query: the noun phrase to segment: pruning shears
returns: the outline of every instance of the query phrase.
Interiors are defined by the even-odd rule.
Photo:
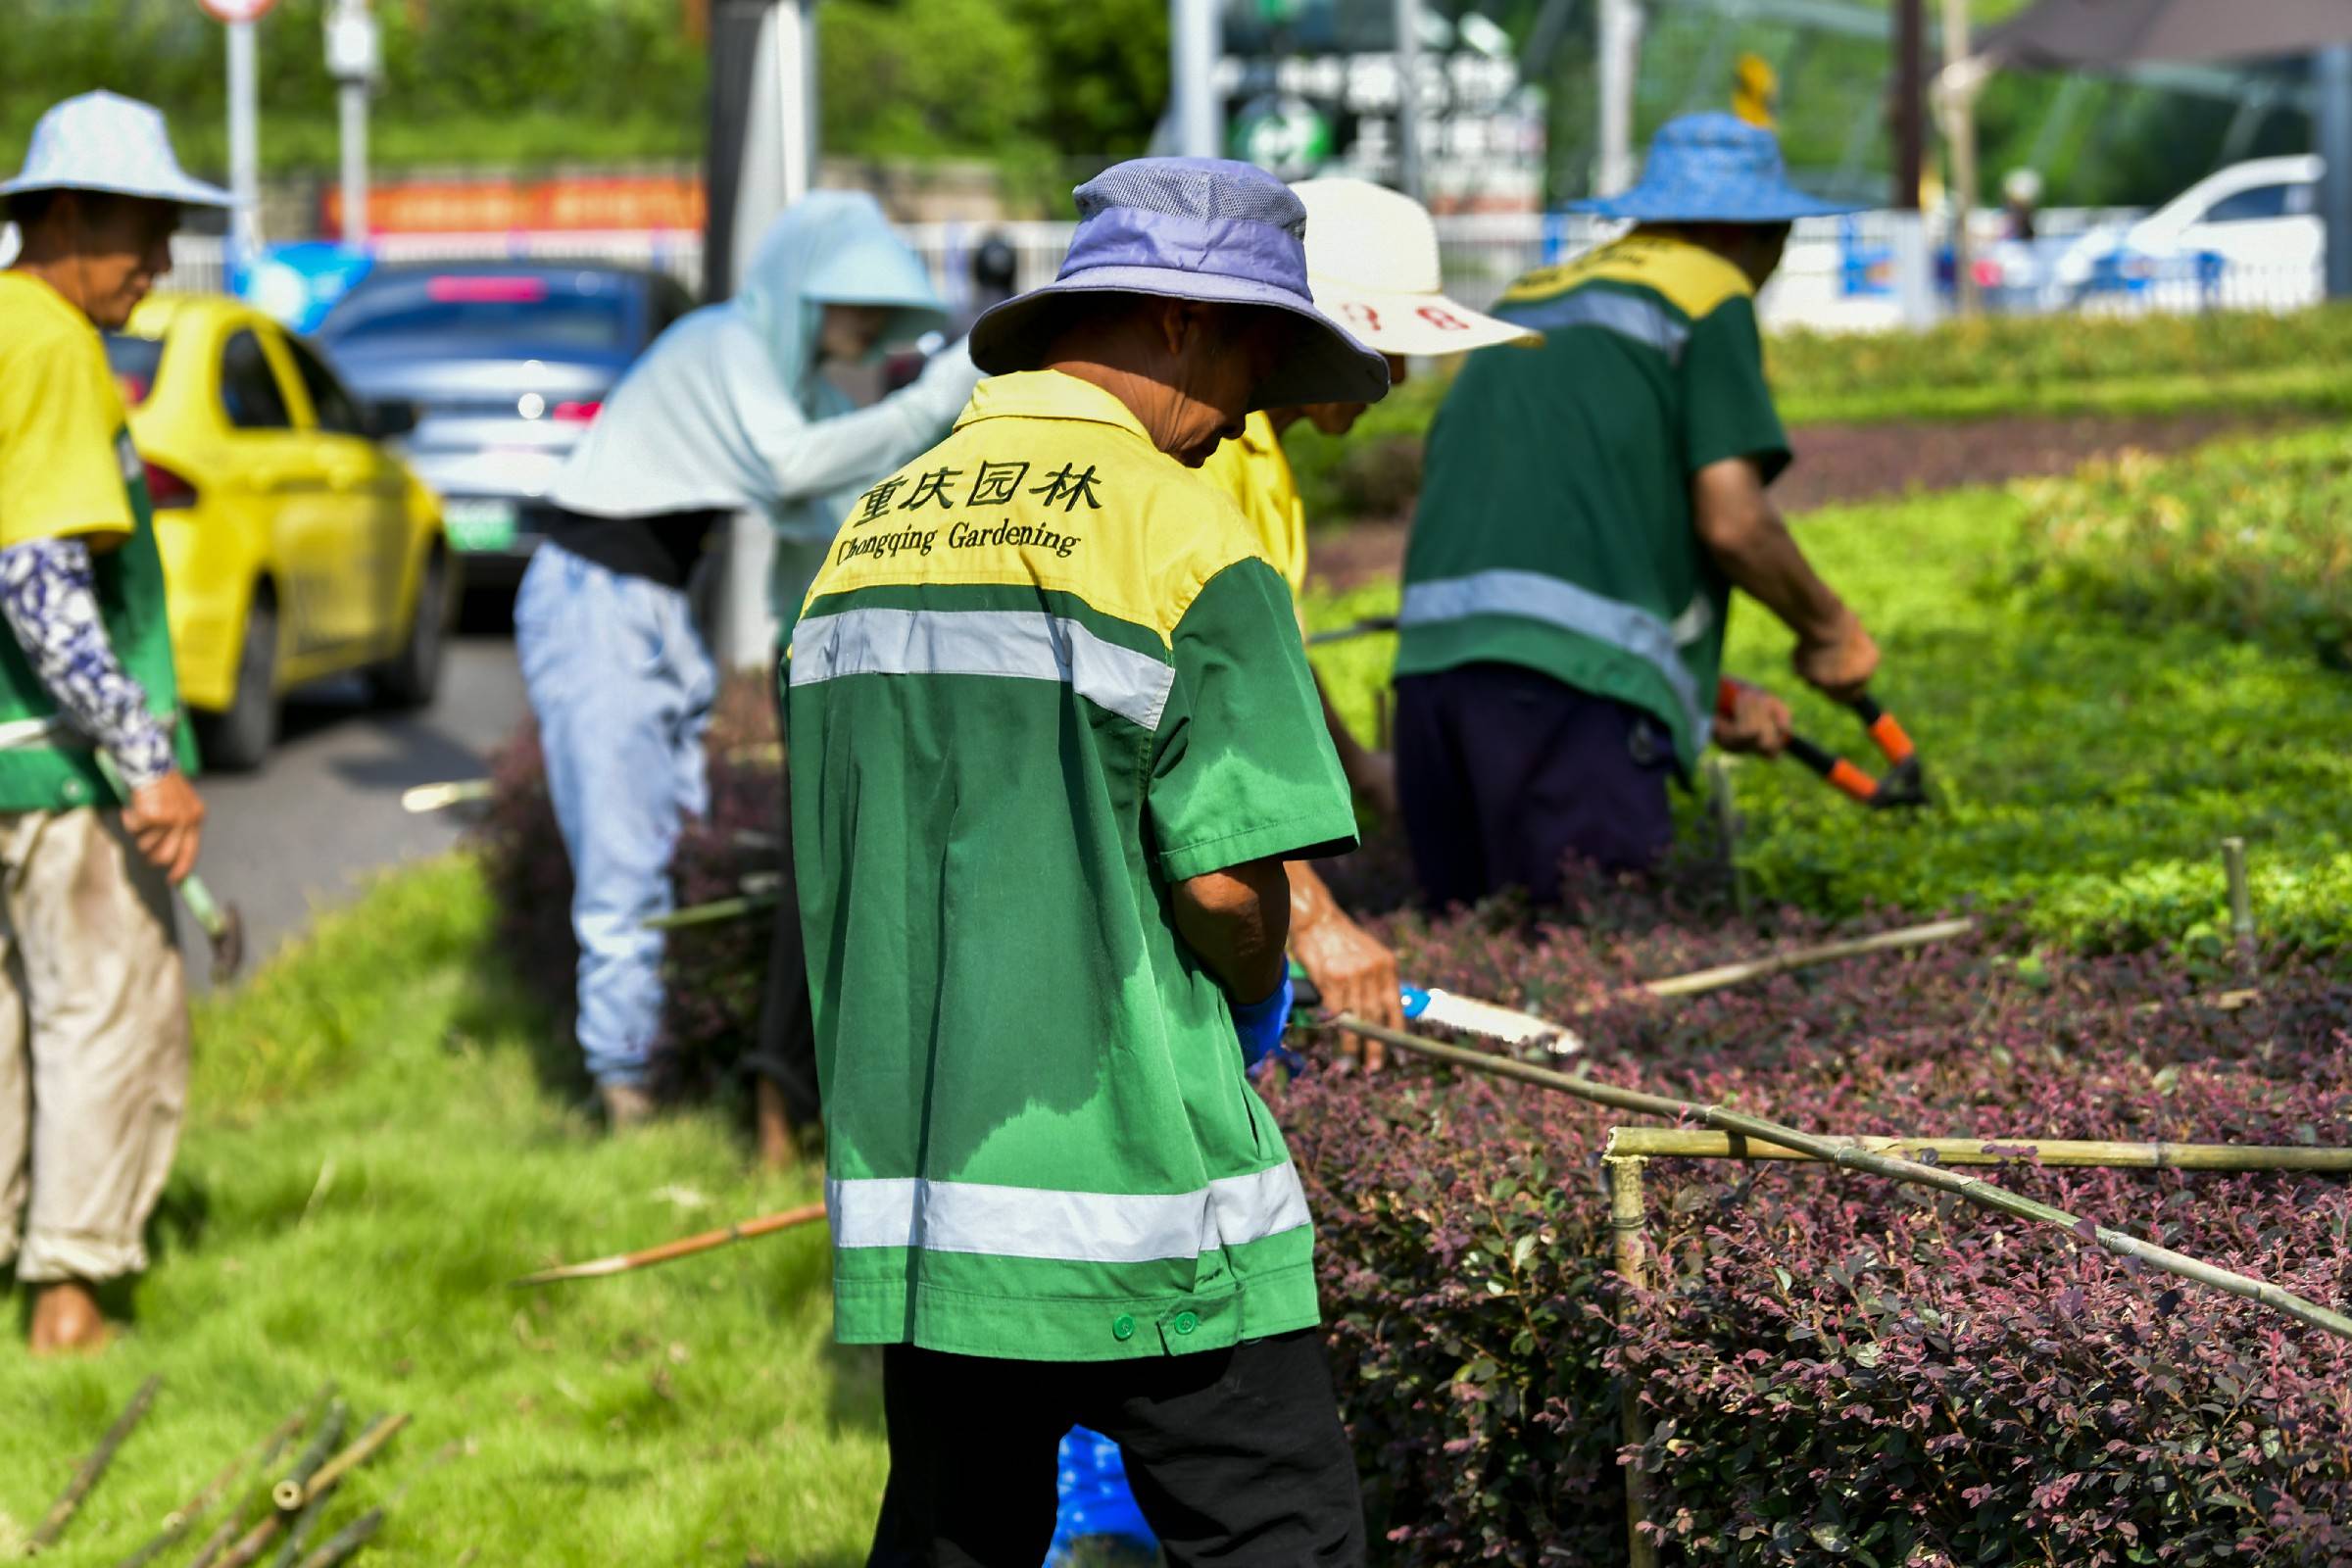
[[[1847,703],[1886,761],[1886,771],[1875,778],[1857,765],[1804,736],[1791,734],[1786,752],[1854,802],[1875,809],[1912,809],[1929,804],[1923,766],[1914,744],[1899,721],[1866,693]],[[1719,716],[1730,717],[1743,684],[1726,676],[1719,683],[1717,710]]]

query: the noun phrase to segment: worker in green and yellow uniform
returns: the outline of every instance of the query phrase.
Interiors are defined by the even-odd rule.
[[[143,1231],[172,1164],[186,1088],[188,1037],[182,971],[172,927],[170,886],[194,868],[204,808],[187,778],[194,760],[177,709],[161,569],[144,478],[99,332],[120,327],[170,264],[169,242],[183,204],[225,204],[225,194],[181,172],[156,109],[101,91],[60,103],[38,122],[23,172],[0,190],[23,243],[11,269],[0,275],[0,612],[12,635],[0,641],[0,920],[9,952],[0,972],[0,1256],[34,1293],[29,1335],[36,1353],[94,1349],[109,1337],[95,1287],[145,1267]],[[129,793],[122,807],[101,755]]]
[[[1420,202],[1367,181],[1334,176],[1293,186],[1308,216],[1305,243],[1309,280],[1316,303],[1389,362],[1392,387],[1405,380],[1410,357],[1438,358],[1504,344],[1533,344],[1539,334],[1463,307],[1443,294],[1437,226]],[[1324,403],[1252,412],[1238,438],[1221,444],[1201,471],[1232,496],[1295,597],[1303,593],[1308,565],[1305,511],[1281,443],[1285,432],[1303,421],[1332,439],[1347,435],[1367,404]],[[1325,1008],[1395,1028],[1403,1028],[1396,955],[1342,911],[1313,866],[1295,860],[1288,867],[1292,899],[1291,953],[1315,985]],[[1394,759],[1355,740],[1324,694],[1323,711],[1350,787],[1394,820],[1398,810]],[[1341,1045],[1374,1068],[1384,1059],[1379,1042],[1348,1037]]]
[[[1791,456],[1765,378],[1753,295],[1778,265],[1794,218],[1844,211],[1790,187],[1773,134],[1724,114],[1674,120],[1658,133],[1641,183],[1591,210],[1639,222],[1629,235],[1583,258],[1519,278],[1495,309],[1504,319],[1544,334],[1543,347],[1472,354],[1434,421],[1405,564],[1396,675],[1398,790],[1418,878],[1431,903],[1472,902],[1513,885],[1554,903],[1571,858],[1615,870],[1651,867],[1671,843],[1668,778],[1692,767],[1710,736],[1723,747],[1776,753],[1788,736],[1789,712],[1778,699],[1744,687],[1730,716],[1717,723],[1718,679],[1733,587],[1753,596],[1796,633],[1795,672],[1834,698],[1859,695],[1879,657],[1859,619],[1809,564],[1766,493]]]
[[[1253,408],[1376,401],[1387,367],[1311,304],[1297,197],[1262,171],[1219,160],[1162,159],[1116,166],[1076,192],[1081,220],[1056,283],[998,306],[974,325],[971,357],[987,373],[949,439],[866,493],[846,519],[796,628],[788,664],[794,839],[825,1108],[836,1332],[844,1343],[881,1345],[891,1469],[870,1564],[1040,1562],[1054,1532],[1056,1446],[1074,1424],[1115,1440],[1144,1513],[1172,1562],[1363,1563],[1366,1549],[1355,1470],[1322,1355],[1310,1218],[1298,1173],[1245,1070],[1276,1043],[1288,1008],[1286,862],[1352,845],[1353,808],[1324,724],[1287,588],[1228,498],[1194,471]]]

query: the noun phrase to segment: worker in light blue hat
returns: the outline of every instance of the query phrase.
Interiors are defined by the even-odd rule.
[[[189,1030],[168,886],[194,867],[204,808],[187,776],[194,760],[177,708],[163,579],[144,476],[100,334],[120,327],[171,265],[169,243],[184,205],[226,206],[228,195],[181,171],[157,109],[105,91],[58,103],[37,123],[22,173],[0,185],[0,202],[20,234],[14,263],[0,277],[0,613],[12,635],[0,640],[0,924],[8,962],[0,966],[0,1258],[33,1294],[29,1337],[35,1353],[89,1351],[109,1338],[95,1287],[145,1267],[144,1227],[172,1164],[186,1088]]]
[[[1511,885],[1555,904],[1572,858],[1612,871],[1652,867],[1670,844],[1669,778],[1689,773],[1706,743],[1774,755],[1788,738],[1787,707],[1752,687],[1722,700],[1718,681],[1732,589],[1744,589],[1796,632],[1795,672],[1834,698],[1859,695],[1879,658],[1858,617],[1808,564],[1766,492],[1792,456],[1766,381],[1753,299],[1780,262],[1793,220],[1850,210],[1794,188],[1773,134],[1726,114],[1678,118],[1657,133],[1642,180],[1625,194],[1579,205],[1636,224],[1621,240],[1517,279],[1494,314],[1545,336],[1541,348],[1485,349],[1470,355],[1434,422],[1405,565],[1398,653],[1396,756],[1401,809],[1420,883],[1431,904],[1473,903]]]

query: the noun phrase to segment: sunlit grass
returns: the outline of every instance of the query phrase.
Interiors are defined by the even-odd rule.
[[[386,1495],[446,1443],[468,1439],[475,1450],[407,1499],[368,1560],[400,1563],[582,1564],[766,1561],[808,1565],[861,1562],[885,1469],[874,1360],[833,1348],[821,1226],[624,1279],[516,1294],[505,1281],[553,1260],[598,1255],[811,1199],[811,1179],[758,1180],[722,1111],[688,1113],[622,1143],[604,1138],[552,1067],[565,1053],[497,972],[484,898],[470,863],[456,858],[389,880],[238,994],[200,1011],[193,1123],[155,1232],[158,1265],[135,1292],[135,1326],[107,1356],[86,1364],[41,1364],[0,1345],[0,1555],[29,1529],[141,1377],[161,1373],[163,1396],[50,1561],[113,1564],[219,1467],[332,1377],[360,1414],[398,1408],[416,1418],[392,1452],[348,1485],[338,1520]]]

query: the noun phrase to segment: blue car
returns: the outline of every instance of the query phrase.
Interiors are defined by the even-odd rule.
[[[401,446],[413,469],[443,498],[448,545],[466,557],[466,581],[513,585],[546,526],[546,492],[607,395],[646,347],[694,303],[682,284],[657,271],[595,264],[488,262],[378,265],[334,305],[316,336],[363,403],[412,406],[417,422]]]

